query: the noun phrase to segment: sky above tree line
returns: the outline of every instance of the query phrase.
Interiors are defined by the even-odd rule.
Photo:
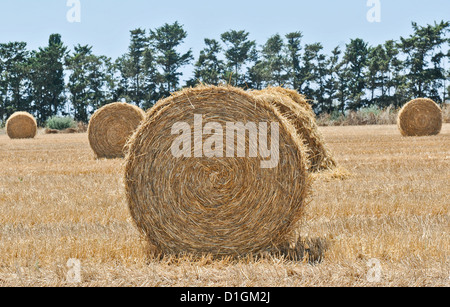
[[[71,23],[66,18],[67,13],[71,8],[67,6],[68,0],[0,0],[0,42],[26,41],[31,49],[46,45],[50,34],[60,33],[66,45],[70,47],[78,43],[94,45],[94,52],[116,58],[127,51],[130,30],[140,27],[146,29],[155,28],[167,23],[180,22],[189,34],[184,47],[192,48],[196,55],[203,47],[203,38],[219,38],[220,34],[231,29],[249,31],[252,39],[262,44],[272,35],[300,31],[304,32],[304,40],[308,43],[321,42],[327,50],[346,43],[352,38],[362,38],[372,44],[376,44],[410,34],[412,20],[422,25],[450,19],[450,0],[379,0],[381,21],[372,23],[367,20],[367,13],[372,8],[367,5],[369,0],[324,0],[308,1],[300,0],[256,1],[252,0],[242,1],[233,0],[223,1],[200,0],[188,1],[183,0],[161,1],[137,0],[81,0],[80,21]]]
[[[75,44],[92,45],[94,54],[105,55],[114,59],[126,53],[129,44],[130,30],[137,28],[153,29],[167,23],[180,22],[189,35],[180,50],[192,48],[195,58],[204,46],[204,38],[220,39],[220,34],[232,29],[250,31],[250,39],[261,45],[272,35],[277,33],[284,35],[289,32],[300,31],[304,34],[303,43],[321,42],[326,53],[339,45],[343,47],[353,38],[361,38],[373,45],[383,43],[387,40],[410,36],[411,32],[411,22],[415,21],[420,25],[432,24],[436,21],[449,20],[450,12],[450,0],[347,0],[343,1],[329,0],[306,1],[302,0],[254,1],[241,1],[233,0],[223,1],[199,0],[190,1],[180,0],[168,1],[124,0],[0,0],[0,42],[19,41],[27,42],[29,50],[47,45],[49,35],[53,33],[61,33],[64,44],[72,49]],[[66,15],[74,6],[77,1],[80,5],[79,20],[70,23]],[[370,22],[367,17],[369,11],[376,5],[380,5],[379,22]],[[184,78],[188,78],[189,67]]]

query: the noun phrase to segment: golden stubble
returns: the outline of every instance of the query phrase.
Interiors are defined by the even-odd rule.
[[[87,134],[63,135],[45,135],[41,132],[32,140],[11,140],[3,133],[0,137],[0,286],[71,286],[67,281],[67,260],[73,258],[80,259],[83,281],[75,286],[369,286],[450,286],[450,197],[449,193],[450,171],[450,124],[445,124],[440,135],[432,137],[402,138],[396,126],[334,127],[319,128],[341,168],[337,171],[317,174],[304,218],[298,230],[302,239],[303,260],[293,261],[282,255],[269,254],[264,257],[249,257],[239,260],[226,258],[222,259],[181,257],[147,258],[145,243],[132,222],[127,206],[123,183],[123,160],[96,160],[89,146]],[[370,283],[367,278],[369,270],[368,261],[374,258],[380,260],[382,272],[380,283]]]

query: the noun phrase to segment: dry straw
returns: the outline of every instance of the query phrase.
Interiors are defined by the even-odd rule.
[[[308,152],[310,167],[311,172],[315,172],[334,169],[337,165],[320,132],[317,125],[316,118],[311,106],[304,97],[294,90],[286,89],[279,87],[275,87],[259,91],[250,92],[255,96],[261,98],[275,106],[283,116],[289,120],[294,126],[301,139],[305,142]]]
[[[270,87],[264,90],[265,92],[282,94],[287,96],[298,105],[299,105],[305,110],[313,117],[315,118],[315,114],[310,103],[309,104],[307,100],[304,95],[299,94],[296,90],[289,89],[281,87]]]
[[[400,110],[397,121],[400,132],[404,136],[429,136],[438,135],[441,131],[443,122],[442,111],[441,109],[433,100],[425,98],[419,98],[409,102]]]
[[[16,112],[7,120],[6,127],[7,135],[12,139],[21,139],[34,138],[37,133],[37,124],[35,118],[30,114],[26,112]]]
[[[88,130],[89,143],[97,158],[120,158],[124,157],[124,147],[128,139],[133,133],[145,117],[145,112],[136,106],[125,103],[113,103],[103,107],[96,111],[90,120]]]
[[[226,256],[236,256],[262,252],[289,240],[297,223],[301,217],[311,180],[306,168],[306,155],[304,147],[293,127],[272,105],[249,94],[242,90],[230,87],[202,86],[181,91],[162,101],[149,111],[145,120],[129,141],[125,175],[126,194],[131,214],[136,224],[148,240],[154,251],[163,254],[182,254]],[[194,144],[199,144],[199,139],[192,143],[191,157],[175,157],[171,150],[174,142],[181,134],[172,135],[172,127],[178,123],[187,123],[194,132],[194,115],[201,115],[203,125],[214,122],[225,127],[227,123],[279,123],[279,163],[275,168],[261,169],[261,160],[267,160],[259,155],[255,158],[247,157],[195,157]],[[202,141],[207,141],[215,133],[202,136]],[[249,137],[246,137],[246,148],[249,149]],[[270,142],[271,128],[267,133]],[[234,146],[238,146],[235,137]]]

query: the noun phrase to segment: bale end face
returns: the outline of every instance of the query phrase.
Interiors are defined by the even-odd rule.
[[[403,136],[431,136],[438,135],[442,128],[443,121],[441,108],[432,100],[425,98],[418,98],[409,102],[400,110],[397,123],[400,131]]]
[[[273,106],[255,98],[242,90],[229,87],[200,87],[181,91],[160,102],[149,111],[145,120],[130,140],[126,161],[125,180],[126,194],[130,212],[138,228],[146,237],[159,254],[183,254],[225,256],[238,256],[260,252],[287,240],[301,217],[310,184],[310,178],[306,170],[306,156],[303,145],[295,133],[295,128],[281,116]],[[248,133],[252,127],[272,127],[261,134],[269,139],[269,149],[275,128],[278,123],[279,152],[271,151],[280,161],[271,168],[263,168],[262,163],[268,160],[267,150],[259,151],[250,137],[259,133]],[[240,141],[229,132],[237,134],[237,130],[226,130],[230,126],[250,129],[240,136],[248,136]],[[233,155],[228,150],[233,147]]]
[[[6,131],[8,136],[12,139],[27,139],[34,138],[37,133],[37,124],[35,118],[30,114],[26,112],[16,112],[9,118],[6,124]]]
[[[89,143],[97,158],[123,158],[125,155],[125,146],[129,138],[145,117],[145,112],[136,106],[125,103],[113,103],[103,107],[96,111],[90,120],[88,130]]]

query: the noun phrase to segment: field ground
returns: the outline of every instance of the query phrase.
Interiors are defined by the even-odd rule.
[[[123,160],[95,160],[89,147],[86,134],[70,135],[39,135],[33,140],[12,141],[0,132],[0,286],[69,286],[67,260],[75,257],[81,264],[81,286],[331,286],[450,286],[450,124],[446,124],[438,137],[402,138],[395,126],[330,127],[321,129],[339,164],[351,174],[345,181],[328,175],[317,176],[306,214],[299,232],[304,240],[310,242],[310,250],[320,254],[321,262],[293,261],[272,255],[262,259],[222,260],[177,258],[158,260],[147,260],[144,245],[129,216],[124,195],[121,169]],[[372,258],[379,262],[380,267],[369,267]]]

